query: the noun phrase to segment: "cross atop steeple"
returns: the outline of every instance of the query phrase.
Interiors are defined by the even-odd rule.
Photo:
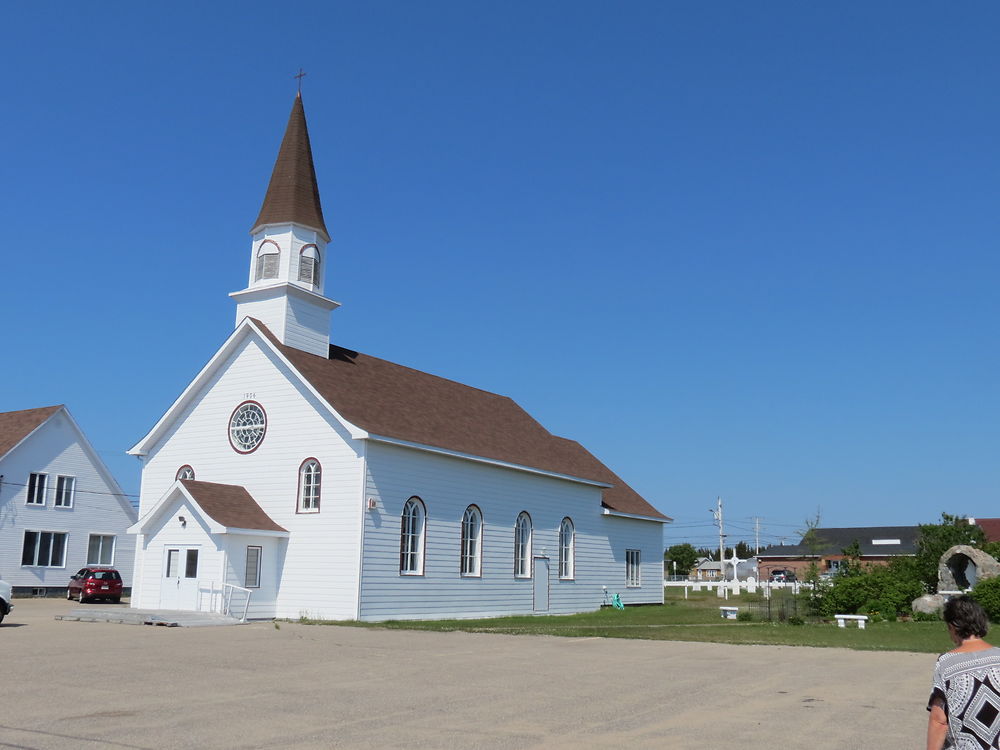
[[[307,75],[300,66],[298,74],[292,77],[297,78],[298,88],[298,95],[301,95],[301,90],[302,78]]]

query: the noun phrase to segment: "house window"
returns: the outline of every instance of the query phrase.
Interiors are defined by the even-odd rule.
[[[425,511],[422,501],[416,497],[412,497],[405,503],[401,517],[400,550],[400,574],[407,575],[421,575],[423,571],[423,556],[425,540]]]
[[[67,534],[59,532],[39,531],[24,531],[21,566],[50,567],[64,567],[64,560]]]
[[[88,565],[112,565],[114,559],[115,535],[105,535],[91,534],[89,538],[87,562]]]
[[[303,247],[300,252],[299,261],[298,280],[316,286],[319,282],[319,268],[320,260],[317,246],[312,243]]]
[[[563,519],[560,525],[559,538],[559,577],[562,579],[573,579],[575,575],[575,531],[573,523],[569,517]]]
[[[184,465],[178,469],[174,479],[179,480],[195,480],[195,473],[193,469],[190,465]]]
[[[626,587],[637,587],[641,586],[641,573],[640,558],[641,560],[640,550],[634,549],[626,549]]]
[[[60,475],[57,479],[57,484],[54,503],[55,507],[60,507],[71,508],[73,504],[75,489],[75,477],[71,476],[64,476]]]
[[[280,254],[280,249],[277,244],[270,240],[266,240],[260,246],[257,253],[255,277],[255,281],[265,279],[277,278]]]
[[[197,578],[198,572],[198,549],[186,549],[185,573],[184,578]]]
[[[321,466],[317,460],[312,458],[304,461],[299,470],[299,485],[298,512],[319,512],[320,506]]]
[[[514,534],[514,577],[531,577],[531,553],[532,531],[530,516],[525,512],[521,512],[516,519]]]
[[[461,575],[466,576],[481,576],[481,570],[482,514],[478,507],[471,505],[465,511],[462,522],[461,555]]]
[[[44,505],[47,485],[47,474],[41,473],[31,473],[29,479],[28,487],[27,504],[34,505]]]
[[[260,566],[262,550],[261,546],[248,546],[247,548],[244,586],[247,588],[258,588],[260,585]]]

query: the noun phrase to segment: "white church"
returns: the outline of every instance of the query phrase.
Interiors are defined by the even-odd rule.
[[[624,604],[663,603],[662,524],[670,521],[577,442],[553,435],[510,399],[329,343],[330,315],[339,305],[324,293],[329,236],[323,217],[301,97],[297,95],[252,237],[247,288],[231,294],[236,303],[236,329],[149,432],[129,451],[143,463],[139,519],[130,530],[136,537],[132,607],[186,610],[218,609],[220,601],[249,601],[248,617],[370,620],[473,617],[591,611],[619,596]]]

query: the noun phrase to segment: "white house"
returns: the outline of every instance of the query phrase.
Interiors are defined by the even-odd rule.
[[[568,613],[595,609],[618,593],[626,604],[662,602],[662,524],[668,520],[578,443],[552,435],[511,399],[330,344],[330,313],[339,305],[323,294],[328,235],[322,213],[301,97],[296,97],[259,217],[253,225],[247,289],[231,294],[237,305],[235,331],[150,431],[129,451],[142,460],[142,485],[132,605],[140,608],[206,609],[222,586],[250,590],[250,617],[309,617],[366,620],[487,616],[539,612]]]
[[[10,412],[0,413],[0,576],[14,587],[16,593],[41,594],[65,591],[70,575],[86,565],[112,565],[119,569],[126,586],[131,585],[135,540],[124,531],[136,521],[136,511],[64,405]]]

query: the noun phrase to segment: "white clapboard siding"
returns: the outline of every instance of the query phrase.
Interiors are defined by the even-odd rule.
[[[625,603],[662,602],[662,548],[660,523],[608,517],[601,514],[601,489],[587,485],[375,442],[367,450],[367,497],[374,498],[378,507],[366,513],[360,620],[496,616],[534,612],[533,580],[514,578],[513,531],[517,515],[524,510],[531,515],[533,532],[532,555],[550,558],[549,613],[570,613],[597,609],[605,600],[604,585],[610,594],[619,593]],[[400,513],[408,497],[419,496],[427,509],[424,574],[420,576],[399,575]],[[460,576],[461,519],[469,503],[479,506],[484,520],[482,575],[478,579]],[[573,580],[558,579],[558,535],[560,523],[568,515],[576,531],[576,572]],[[625,548],[641,548],[644,569],[641,588],[625,589]]]
[[[131,586],[134,552],[134,539],[124,531],[135,521],[135,512],[117,484],[65,411],[61,409],[0,460],[0,578],[17,587],[64,587],[69,581],[69,576],[87,564],[88,547],[91,533],[115,536],[113,564],[120,570],[126,586]],[[25,530],[67,533],[65,563],[56,569],[20,565]],[[32,472],[48,474],[45,506],[26,505],[29,476]],[[77,478],[72,508],[54,507],[58,474]]]
[[[359,564],[363,492],[363,464],[358,443],[350,439],[340,424],[277,358],[253,336],[243,341],[194,396],[147,457],[143,471],[141,513],[145,513],[168,491],[180,466],[191,465],[197,480],[244,486],[273,520],[290,532],[278,565],[279,581],[273,610],[281,617],[314,616],[341,620],[357,617],[357,573]],[[228,427],[233,410],[247,398],[260,402],[267,415],[267,433],[259,448],[251,454],[238,454],[229,444]],[[297,514],[298,470],[306,458],[317,458],[322,466],[321,512]],[[157,569],[155,576],[144,575],[144,581],[158,581],[160,559],[142,562]]]

